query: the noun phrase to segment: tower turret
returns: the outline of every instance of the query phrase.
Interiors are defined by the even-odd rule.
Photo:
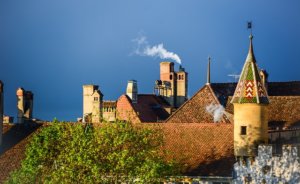
[[[182,66],[181,65],[179,66],[179,70],[180,71],[176,72],[176,96],[175,107],[177,108],[181,106],[186,100],[187,102],[188,88],[188,74]]]
[[[98,90],[99,86],[95,85],[83,85],[83,122],[93,122],[98,123],[96,122],[101,122],[102,115],[102,111],[103,95],[99,89]]]
[[[175,107],[176,105],[176,98],[175,98],[177,94],[176,95],[177,91],[176,74],[174,71],[174,63],[172,62],[165,61],[160,63],[160,79],[162,82],[162,90],[160,91],[161,93],[160,95],[164,97],[166,101],[168,101],[171,106]]]
[[[253,50],[253,46],[252,41],[253,37],[251,33],[250,38],[250,42],[249,51],[244,65],[233,97],[231,102],[234,106],[234,152],[235,156],[239,157],[246,156],[255,156],[256,154],[258,144],[263,143],[267,143],[268,137],[268,116],[267,107],[269,102],[266,90],[262,80],[260,76]]]

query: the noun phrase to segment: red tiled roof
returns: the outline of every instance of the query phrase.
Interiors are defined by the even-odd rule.
[[[117,110],[116,108],[117,114],[116,112],[117,118],[118,120],[131,121],[133,123],[140,123],[141,121],[134,108],[132,105],[131,100],[128,96],[124,94],[125,95],[121,95],[117,101]]]
[[[144,126],[151,126],[159,128],[164,133],[164,148],[169,154],[167,159],[173,159],[183,167],[181,171],[182,175],[195,176],[232,176],[232,172],[234,160],[233,149],[233,124],[216,123],[186,123],[165,123],[143,124],[140,125]]]
[[[268,95],[271,96],[300,96],[300,81],[289,81],[287,82],[269,82],[268,85]]]
[[[169,124],[163,123],[146,123],[142,124],[135,124],[139,126],[158,129],[163,133],[164,145],[162,149],[168,153],[165,158],[167,159],[172,159],[180,164],[182,167],[181,173],[184,175],[197,176],[231,176],[232,170],[232,166],[234,162],[233,149],[233,126],[232,124],[190,123]],[[4,135],[4,144],[9,145],[5,152],[1,152],[0,157],[0,183],[4,181],[9,175],[9,173],[20,166],[21,161],[24,157],[25,149],[33,132],[38,132],[40,125],[29,126],[23,125],[4,125],[5,132]],[[16,139],[12,145],[9,141],[11,139]],[[42,124],[46,126],[51,124]]]
[[[213,90],[211,86],[209,85],[205,85],[190,99],[186,102],[173,114],[165,121],[168,123],[184,123],[182,122],[191,123],[201,123],[214,122],[213,117],[213,115],[208,112],[206,108],[210,105],[212,104],[216,105],[220,104],[220,103]],[[222,117],[220,121],[220,122],[225,123],[230,123],[230,118],[228,118],[225,112]]]
[[[138,97],[137,103],[132,103],[132,105],[137,113],[142,123],[143,122],[155,122],[165,120],[167,117],[168,119],[169,113],[164,109],[166,108],[170,108],[169,104],[161,97],[155,95],[149,94],[139,94]]]
[[[170,108],[169,104],[162,98],[158,96],[150,94],[139,94],[138,97],[137,103],[132,103],[131,99],[126,95],[122,95],[117,102],[117,114],[119,119],[122,120],[129,120],[136,122],[155,122],[163,120],[165,120],[169,115],[165,108]],[[130,118],[126,117],[130,115]]]

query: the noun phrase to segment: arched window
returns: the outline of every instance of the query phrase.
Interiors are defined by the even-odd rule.
[[[174,79],[173,78],[172,74],[171,76],[170,74],[170,80]]]

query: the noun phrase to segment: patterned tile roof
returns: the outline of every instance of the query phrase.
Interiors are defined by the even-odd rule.
[[[203,86],[193,97],[186,102],[173,114],[166,120],[166,123],[183,123],[181,122],[190,123],[214,123],[214,119],[213,115],[206,109],[211,105],[221,105],[211,85],[207,85]],[[221,117],[219,122],[224,123],[230,123],[230,117],[228,117],[226,113],[221,116]]]
[[[263,104],[267,104],[269,103],[267,93],[259,74],[259,70],[258,69],[253,51],[252,40],[252,34],[250,37],[250,43],[248,55],[241,73],[239,81],[232,100],[232,103],[252,103]]]

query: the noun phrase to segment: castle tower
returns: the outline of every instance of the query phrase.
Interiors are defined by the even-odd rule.
[[[155,84],[154,91],[157,95],[164,97],[165,100],[173,107],[177,108],[181,106],[186,100],[187,102],[188,86],[188,73],[184,71],[186,70],[180,65],[179,67],[179,71],[177,72],[174,71],[174,63],[172,62],[165,61],[160,63],[160,80],[156,80]]]
[[[100,88],[96,85],[83,85],[83,122],[101,122],[102,113],[101,111],[103,100],[103,95],[101,92],[98,88]]]
[[[4,108],[4,104],[3,91],[4,85],[0,79],[0,145],[2,144],[2,140],[3,128],[3,118]]]
[[[174,71],[174,64],[175,63],[166,61],[160,63],[160,79],[162,82],[163,90],[159,91],[162,93],[160,95],[164,97],[169,103],[171,106],[175,106],[176,104],[176,99],[175,97],[177,92],[176,88],[177,83],[175,82],[176,78],[176,75]]]
[[[252,33],[250,36],[250,43],[248,55],[242,70],[239,81],[235,90],[235,92],[231,102],[234,106],[234,152],[235,156],[240,157],[247,156],[255,156],[257,151],[258,144],[267,143],[268,139],[268,118],[267,109],[269,102],[266,90],[263,84],[263,82],[260,76],[253,50],[252,40],[253,38]]]
[[[32,119],[33,105],[33,94],[31,91],[27,91],[22,88],[18,88],[16,92],[17,100],[17,107],[18,111],[17,116],[17,122],[19,123],[23,123],[28,120]]]
[[[127,85],[126,92],[127,96],[132,100],[132,103],[137,103],[138,99],[138,92],[137,81],[135,80],[129,80]]]
[[[186,101],[187,101],[188,78],[188,74],[182,66],[180,64],[179,70],[180,71],[176,72],[176,83],[177,88],[176,97],[176,103],[175,107],[179,107]]]

